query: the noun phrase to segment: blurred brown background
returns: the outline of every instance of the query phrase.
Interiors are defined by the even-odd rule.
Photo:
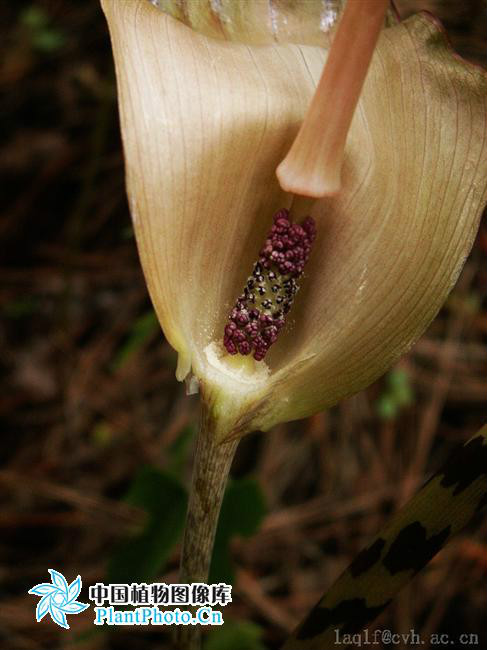
[[[80,600],[87,602],[87,585],[103,580],[117,547],[145,522],[143,510],[125,502],[141,467],[149,465],[188,483],[197,400],[186,396],[174,377],[175,355],[162,338],[151,308],[138,262],[125,196],[113,68],[106,24],[97,2],[4,0],[0,4],[3,52],[0,62],[1,121],[0,160],[2,199],[0,278],[0,361],[5,379],[0,396],[1,441],[0,452],[0,648],[10,650],[77,648],[84,650],[169,648],[164,629],[124,628],[94,630],[92,610],[70,619],[71,631],[62,630],[46,619],[37,625],[33,614],[37,599],[25,593],[34,583],[48,581],[47,568],[56,568],[72,580],[79,572],[85,584]],[[487,380],[484,350],[487,339],[486,265],[487,231],[485,220],[455,291],[433,325],[398,367],[366,391],[317,416],[244,439],[237,455],[232,475],[257,479],[267,510],[253,536],[231,538],[231,553],[236,569],[234,604],[224,610],[225,621],[249,621],[239,650],[275,648],[400,503],[409,497],[455,445],[473,434],[484,423]],[[478,634],[478,648],[487,647],[485,581],[487,566],[486,526],[481,516],[432,562],[381,616],[378,626],[402,633],[414,628],[426,642],[431,632]],[[457,51],[486,68],[486,5],[483,0],[405,1],[396,3],[404,16],[419,8],[429,9],[442,20]],[[173,545],[164,566],[153,581],[176,580],[179,548]],[[208,648],[226,647],[214,636]]]

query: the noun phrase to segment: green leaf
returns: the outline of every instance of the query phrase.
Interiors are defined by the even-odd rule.
[[[32,4],[22,11],[20,15],[20,23],[34,30],[40,30],[48,26],[49,20],[48,16],[42,8],[36,5]]]
[[[396,403],[393,397],[388,394],[384,394],[377,400],[376,404],[376,408],[378,416],[382,419],[387,420],[391,420],[395,418],[397,414],[398,408]]]
[[[112,371],[118,370],[121,367],[131,358],[160,327],[154,311],[150,310],[138,318],[134,323],[124,344],[120,347],[111,364]]]
[[[377,413],[381,419],[390,420],[395,418],[398,414],[401,408],[410,405],[414,399],[414,395],[409,376],[407,372],[400,368],[395,368],[388,373],[386,377],[386,389],[376,402],[376,409]]]
[[[414,398],[414,394],[412,389],[410,385],[405,385],[400,389],[396,390],[395,396],[396,402],[400,406],[407,406],[412,403]]]
[[[32,36],[32,43],[35,48],[43,52],[53,52],[61,48],[66,42],[65,36],[58,31],[53,29],[44,29],[46,30],[40,31]]]
[[[390,371],[387,376],[387,384],[391,392],[395,392],[398,390],[402,390],[405,386],[409,386],[409,377],[406,371],[399,368],[397,368]]]
[[[109,563],[108,574],[108,581],[126,583],[148,581],[160,573],[173,549],[180,539],[184,525],[187,501],[186,491],[176,478],[156,468],[147,466],[137,474],[124,500],[130,504],[144,509],[148,514],[148,520],[143,531],[121,542],[113,554]]]
[[[223,500],[221,512],[216,534],[210,573],[210,583],[225,582],[230,585],[234,580],[234,570],[230,552],[230,543],[232,538],[237,535],[248,537],[256,533],[265,514],[266,508],[263,494],[256,480],[248,478],[230,482]]]
[[[208,635],[203,645],[203,650],[266,650],[261,640],[262,634],[262,628],[254,623],[247,622],[226,621],[223,626],[213,629]]]
[[[27,28],[30,33],[30,38],[32,46],[36,49],[43,52],[54,52],[66,43],[66,38],[61,31],[50,26],[50,20],[48,14],[39,6],[32,4],[21,13],[19,18],[20,24]]]

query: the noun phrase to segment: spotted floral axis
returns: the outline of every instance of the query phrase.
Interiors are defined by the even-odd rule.
[[[286,317],[291,307],[299,287],[298,283],[310,254],[311,248],[316,235],[316,226],[313,218],[307,217],[299,224],[291,222],[288,210],[282,209],[273,216],[273,224],[244,289],[231,312],[224,333],[224,346],[229,354],[252,355],[258,361],[262,360],[284,326]]]

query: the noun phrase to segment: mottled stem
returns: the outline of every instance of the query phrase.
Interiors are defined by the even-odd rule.
[[[208,578],[217,523],[229,472],[238,443],[238,441],[219,443],[215,441],[213,421],[203,403],[200,419],[200,426],[196,446],[191,487],[182,549],[180,571],[180,583],[207,582]],[[197,625],[179,626],[177,633],[177,645],[180,650],[199,650],[201,637],[201,626]]]
[[[389,519],[386,525],[336,581],[287,640],[281,650],[316,650],[353,648],[355,644],[349,640],[356,632],[363,634],[389,604],[395,595],[458,533],[487,505],[487,424],[464,444],[455,449],[441,469],[434,474],[417,494]]]

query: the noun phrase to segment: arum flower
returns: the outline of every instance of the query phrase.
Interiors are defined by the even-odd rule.
[[[450,54],[439,27],[424,14],[382,31],[347,137],[339,194],[312,203],[282,190],[274,173],[298,132],[328,56],[324,47],[283,44],[253,46],[205,37],[158,10],[145,0],[118,1],[101,0],[110,29],[116,69],[129,201],[139,252],[151,297],[168,341],[178,352],[177,378],[200,390],[217,441],[237,438],[254,429],[267,430],[277,423],[308,416],[369,385],[414,343],[435,316],[457,278],[474,239],[486,193],[485,179],[486,83],[484,73]],[[285,208],[297,223],[309,215],[316,227],[316,236],[298,294],[275,343],[260,361],[247,354],[230,354],[223,334],[271,228],[273,215]]]
[[[149,291],[167,340],[178,351],[177,379],[186,380],[190,393],[200,389],[203,406],[182,552],[181,582],[206,582],[216,525],[229,467],[239,438],[250,431],[310,415],[369,385],[414,343],[435,316],[455,282],[474,239],[485,198],[486,75],[450,54],[439,27],[423,14],[382,31],[368,70],[360,55],[371,57],[382,20],[380,13],[365,11],[350,33],[338,38],[312,102],[328,54],[307,20],[289,20],[285,40],[304,41],[309,45],[275,44],[257,46],[208,38],[156,9],[148,0],[102,0],[110,31],[115,60],[129,202],[140,256]],[[250,1],[245,3],[165,2],[180,18],[215,36],[233,34],[260,43],[266,40],[256,20],[235,22],[235,17],[272,4]],[[199,626],[180,629],[180,648],[198,648]],[[349,42],[360,45],[353,57],[361,74],[347,68]],[[372,1],[349,1],[352,13]],[[222,7],[235,11],[231,20],[222,13]],[[364,38],[356,32],[362,25],[370,34]],[[291,193],[324,197],[314,201]]]

